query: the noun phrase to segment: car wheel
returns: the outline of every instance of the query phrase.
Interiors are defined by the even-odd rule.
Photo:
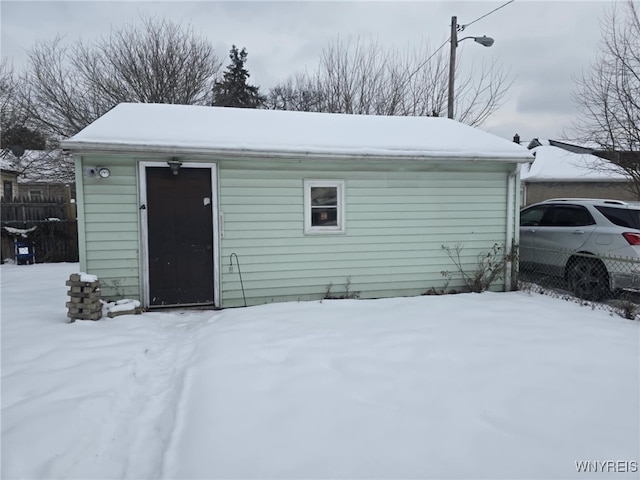
[[[587,300],[599,300],[609,295],[609,280],[607,270],[603,263],[596,259],[582,258],[576,258],[571,261],[568,268],[567,277],[568,285],[571,291],[578,297]]]

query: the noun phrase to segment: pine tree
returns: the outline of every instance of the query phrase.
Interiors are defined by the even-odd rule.
[[[41,132],[22,125],[7,127],[3,129],[2,136],[0,140],[0,147],[3,149],[8,149],[15,145],[19,145],[28,150],[46,150],[46,138]]]
[[[264,104],[267,98],[259,93],[259,87],[247,84],[247,80],[250,76],[244,65],[247,59],[247,53],[244,47],[240,52],[234,44],[229,55],[231,62],[224,73],[222,81],[216,81],[213,90],[213,106],[218,106],[248,108],[261,108]]]

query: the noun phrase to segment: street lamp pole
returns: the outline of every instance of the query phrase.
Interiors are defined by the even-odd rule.
[[[483,46],[488,47],[492,46],[494,42],[493,38],[485,36],[479,37],[465,37],[459,40],[457,37],[458,30],[457,17],[452,15],[451,24],[450,49],[449,82],[448,83],[448,118],[453,119],[454,109],[454,83],[455,77],[456,51],[457,47],[460,42],[467,39],[472,39]],[[461,28],[464,29],[464,24]]]
[[[452,15],[451,22],[450,51],[449,79],[448,86],[448,118],[453,119],[454,105],[454,85],[455,73],[456,51],[458,43],[457,36],[457,17]]]

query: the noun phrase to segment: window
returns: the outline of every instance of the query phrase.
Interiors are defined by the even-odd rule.
[[[544,215],[548,208],[549,207],[545,205],[528,208],[522,211],[520,217],[520,226],[539,226],[541,223]]]
[[[305,233],[344,233],[344,181],[324,180],[307,180],[304,182],[305,208]]]
[[[594,219],[585,207],[574,205],[554,205],[543,218],[542,226],[567,227],[572,227],[594,225],[595,223]]]
[[[9,201],[13,199],[13,185],[11,181],[4,181],[3,184],[3,198]]]
[[[29,190],[29,197],[31,201],[37,202],[41,202],[43,198],[42,191],[43,190]]]
[[[616,225],[623,227],[636,229],[640,227],[640,216],[638,215],[639,211],[634,209],[634,210],[611,207],[595,206],[596,209],[605,216],[608,220]]]

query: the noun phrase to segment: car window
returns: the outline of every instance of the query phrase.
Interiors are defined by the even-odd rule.
[[[632,210],[620,208],[600,206],[595,206],[595,208],[607,218],[611,222],[619,226],[629,228],[640,229],[640,210]]]
[[[540,225],[543,217],[548,208],[548,205],[540,205],[527,208],[521,211],[520,218],[520,226],[536,226]]]
[[[589,212],[586,207],[578,205],[553,205],[548,210],[542,220],[541,226],[568,227],[595,225],[595,221]]]
[[[633,221],[633,225],[637,225],[633,228],[640,229],[640,210],[632,209],[628,210],[628,211]]]

